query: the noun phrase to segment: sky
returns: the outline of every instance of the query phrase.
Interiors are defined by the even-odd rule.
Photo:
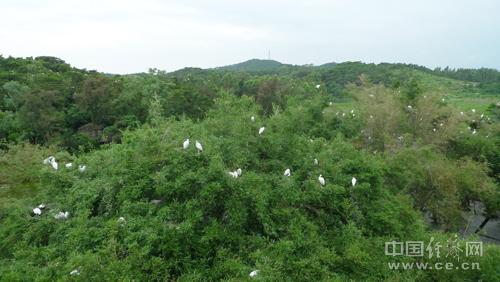
[[[120,74],[142,72],[152,68],[171,71],[185,67],[199,67],[206,68],[232,64],[254,58],[266,59],[269,51],[272,59],[285,63],[318,65],[329,62],[360,61],[371,63],[390,62],[413,63],[433,68],[441,66],[477,68],[484,67],[500,69],[500,1],[496,0],[317,0],[292,1],[259,0],[245,1],[229,0],[195,1],[143,0],[139,1],[121,0],[80,1],[64,0],[1,0],[0,5],[0,55],[18,57],[53,56],[61,58],[75,67]]]

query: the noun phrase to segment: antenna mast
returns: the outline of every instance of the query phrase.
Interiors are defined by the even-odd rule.
[[[269,48],[268,53],[268,58],[266,59],[271,60],[271,52]]]

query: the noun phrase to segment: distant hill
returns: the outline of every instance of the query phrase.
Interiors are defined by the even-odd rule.
[[[231,65],[219,67],[217,69],[237,71],[258,72],[275,71],[284,68],[293,66],[288,64],[283,64],[277,61],[273,60],[252,59],[247,61]]]

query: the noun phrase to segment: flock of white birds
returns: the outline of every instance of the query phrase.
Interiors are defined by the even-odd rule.
[[[42,161],[46,165],[50,165],[54,170],[58,170],[58,164],[54,156],[50,156]],[[45,208],[45,204],[41,204],[33,209],[33,214],[36,216],[41,216],[42,212]],[[54,219],[66,219],[70,216],[68,211],[63,212],[61,211],[54,215]],[[236,178],[240,177],[242,174],[242,170],[243,169],[239,168],[233,171],[229,171],[228,173],[231,177]],[[203,150],[203,146],[197,139],[195,142],[195,147],[200,154]],[[325,178],[320,174],[318,178],[318,181],[321,186],[325,186],[326,182]],[[183,143],[183,149],[186,150],[190,147],[190,140],[188,137]],[[291,176],[291,169],[287,168],[283,174],[286,178]],[[257,276],[260,270],[254,270],[248,275],[253,278]],[[78,168],[79,172],[83,173],[86,169],[86,165],[79,165]],[[80,271],[76,269],[72,271],[71,270],[70,275],[80,275]],[[258,135],[262,135],[265,131],[265,127],[260,127],[258,131]],[[357,181],[356,177],[352,177],[351,182],[353,187],[356,185]],[[67,169],[71,169],[74,165],[71,163],[66,163],[65,166]],[[124,217],[119,217],[118,222],[122,223],[126,222]],[[318,165],[318,161],[316,158],[312,160],[314,165]],[[354,118],[355,116],[354,109],[349,112]],[[414,108],[410,105],[406,106],[410,111]],[[251,121],[254,122],[255,120],[255,116],[251,116]],[[476,134],[477,133],[476,129],[473,129],[472,134]],[[319,89],[321,85],[317,84],[315,88]],[[472,113],[476,113],[476,110],[472,108]],[[481,115],[480,119],[484,119],[484,115]],[[345,117],[345,112],[340,114]],[[336,113],[337,117],[340,113],[338,112]],[[437,128],[433,128],[434,133]],[[460,112],[461,116],[465,113]],[[371,115],[370,118],[374,118]],[[331,101],[329,104],[332,105]]]

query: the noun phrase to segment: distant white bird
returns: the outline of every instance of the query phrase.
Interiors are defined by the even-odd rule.
[[[199,141],[197,140],[196,139],[195,146],[198,150],[198,151],[202,152],[200,151],[203,151],[203,147],[202,147],[201,143],[197,142]]]
[[[67,212],[60,212],[53,217],[56,219],[67,219],[69,216],[69,212],[65,211]]]
[[[54,170],[58,170],[58,164],[55,160],[51,162],[51,166],[52,166]]]
[[[316,89],[318,89],[322,86],[319,84],[318,84],[316,85]]]
[[[259,136],[260,135],[264,132],[265,128],[266,127],[261,127],[258,132]]]
[[[33,213],[38,216],[40,216],[42,212],[40,208],[37,207],[33,209]]]
[[[43,204],[38,205],[39,210],[40,209],[44,209],[46,207],[45,204],[41,203]]]
[[[240,176],[242,175],[242,171],[241,168],[238,168],[236,171],[237,175]]]
[[[318,160],[315,158],[313,161],[314,165],[318,165]]]
[[[253,116],[251,116],[251,121],[254,122],[255,121],[255,117]]]
[[[373,115],[370,115],[370,118],[373,119]]]
[[[86,168],[86,165],[79,165],[78,168],[79,172],[81,173],[85,172]]]
[[[234,178],[238,178],[238,175],[237,171],[233,171],[232,173],[230,170],[229,175],[232,176]]]
[[[464,115],[464,112],[462,111],[459,113],[462,115]]]
[[[320,174],[318,178],[318,180],[323,187],[325,184],[325,180],[321,174]]]
[[[476,129],[473,129],[472,135],[473,134],[474,136],[477,132]]]
[[[353,108],[350,112],[352,115],[354,112]]]
[[[190,143],[189,138],[187,139],[183,142],[183,149],[188,149]]]
[[[477,111],[474,109],[470,110],[474,113]]]
[[[482,119],[484,116],[484,114],[481,114],[480,118]]]
[[[64,166],[67,168],[71,168],[72,167],[72,163],[68,163]]]
[[[259,272],[259,270],[252,270],[254,271],[250,272],[249,276],[252,277],[252,278],[257,276]]]
[[[287,168],[284,173],[284,176],[288,176],[287,177],[291,176],[291,172],[289,168]]]
[[[345,113],[342,113],[343,118],[345,115]]]
[[[49,156],[49,157],[43,160],[43,164],[47,165],[48,164],[49,164],[56,159],[52,156]]]
[[[333,105],[333,102],[329,102],[329,105]]]
[[[357,180],[354,176],[351,181],[352,182],[352,186],[355,186],[357,181]]]
[[[436,132],[436,128],[433,128],[433,131]]]
[[[440,100],[443,102],[445,102],[445,99],[443,98]]]
[[[407,106],[408,109],[412,109],[412,106],[410,105]]]
[[[441,128],[444,124],[445,123],[440,123],[439,125]]]
[[[80,275],[80,271],[77,269],[75,269],[71,271],[70,274],[71,275]]]

